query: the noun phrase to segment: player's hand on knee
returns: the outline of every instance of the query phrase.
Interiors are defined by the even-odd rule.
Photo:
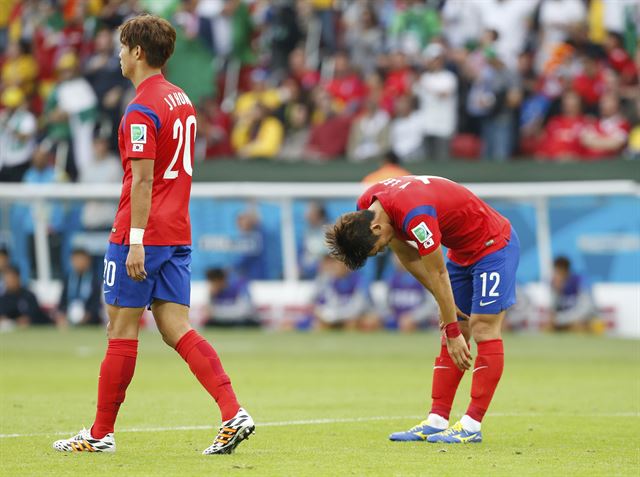
[[[141,281],[145,279],[147,275],[144,265],[145,257],[145,251],[143,245],[131,245],[127,256],[126,265],[127,273],[129,277],[136,281]]]
[[[451,358],[459,369],[464,371],[471,368],[471,355],[464,336],[460,334],[454,338],[447,338],[447,349]]]

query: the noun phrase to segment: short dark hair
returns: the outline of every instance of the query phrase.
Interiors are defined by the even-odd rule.
[[[569,271],[571,266],[571,262],[570,261],[567,257],[563,256],[559,256],[555,258],[554,263],[554,267],[562,269],[566,271]]]
[[[374,212],[367,210],[355,212],[342,215],[334,225],[328,228],[325,234],[326,243],[331,256],[345,264],[349,269],[354,270],[360,268],[364,265],[378,238],[371,232],[371,223],[375,216]]]
[[[173,26],[165,19],[153,15],[143,14],[132,18],[125,22],[120,28],[120,42],[124,45],[131,49],[139,45],[145,53],[146,62],[153,68],[162,68],[173,53],[176,39],[176,32]]]
[[[226,278],[226,273],[224,269],[220,268],[212,268],[208,270],[207,269],[206,276],[208,281],[214,281],[225,280]]]

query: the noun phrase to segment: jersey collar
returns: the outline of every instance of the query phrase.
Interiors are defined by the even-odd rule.
[[[138,86],[136,90],[136,92],[140,92],[141,90],[149,85],[154,83],[160,80],[164,79],[162,73],[158,73],[151,76],[142,81]]]

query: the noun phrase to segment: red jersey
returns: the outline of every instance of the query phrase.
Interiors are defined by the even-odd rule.
[[[579,116],[573,117],[561,115],[552,117],[545,128],[544,136],[538,148],[538,154],[550,158],[578,157],[584,152],[580,141],[580,135],[588,123],[586,116]]]
[[[397,238],[415,243],[421,256],[428,255],[439,247],[441,243],[449,248],[448,255],[449,259],[462,266],[468,266],[476,262],[481,258],[506,246],[511,234],[511,227],[509,221],[463,186],[444,178],[432,176],[404,176],[383,181],[370,187],[357,201],[358,210],[368,209],[374,201],[378,200],[390,218]]]
[[[120,202],[109,241],[118,244],[129,244],[129,232],[131,220],[131,208],[130,195],[132,180],[131,159],[150,159],[154,161],[154,173],[151,206],[144,238],[144,245],[189,245],[191,241],[191,230],[189,212],[189,202],[191,186],[196,125],[196,113],[191,101],[181,89],[165,80],[159,73],[144,80],[137,88],[136,95],[127,107],[119,127],[119,147],[124,173]]]

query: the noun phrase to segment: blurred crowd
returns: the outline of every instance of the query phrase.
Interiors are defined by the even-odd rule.
[[[640,155],[640,102],[638,90],[640,5],[634,0],[32,0],[6,0],[0,10],[0,181],[95,181],[95,166],[107,170],[102,181],[118,181],[117,169],[110,166],[117,157],[117,124],[133,93],[131,84],[120,76],[118,25],[133,15],[148,11],[169,18],[178,30],[177,50],[165,70],[169,79],[184,88],[199,109],[197,158],[270,158],[295,161],[325,161],[345,157],[354,162],[377,159],[391,149],[403,163],[469,158],[503,161],[522,156],[553,160],[591,160]]]

